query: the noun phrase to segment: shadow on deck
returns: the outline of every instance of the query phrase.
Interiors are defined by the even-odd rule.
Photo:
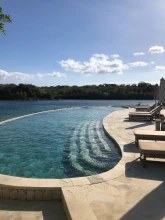
[[[23,201],[4,199],[0,199],[0,219],[3,220],[23,219],[34,220],[65,220],[67,219],[64,211],[62,202],[60,201]]]

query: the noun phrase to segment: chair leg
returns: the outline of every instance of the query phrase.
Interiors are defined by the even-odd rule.
[[[138,139],[135,135],[135,144],[137,148],[138,146]]]
[[[144,152],[143,164],[143,168],[146,168],[146,154]]]

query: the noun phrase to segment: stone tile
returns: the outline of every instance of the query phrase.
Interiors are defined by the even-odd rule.
[[[90,183],[94,184],[97,183],[102,182],[105,180],[99,175],[95,175],[91,176],[88,176],[87,179],[88,179]]]
[[[72,180],[68,178],[64,179],[61,179],[57,180],[58,182],[56,186],[58,185],[58,186],[62,187],[69,186],[73,186]]]
[[[100,190],[105,190],[109,187],[109,183],[107,182],[103,182],[98,184],[94,184],[93,183],[92,188]]]
[[[111,171],[109,171],[99,174],[104,180],[105,181],[110,180],[112,178]]]
[[[68,213],[67,216],[69,216],[69,219],[73,219],[74,220],[83,218],[81,219],[85,220],[97,220],[97,219],[89,205],[86,199],[86,197],[84,193],[83,192],[80,187],[64,187],[62,190],[66,206],[67,206]]]
[[[71,178],[71,180],[74,186],[78,186],[81,185],[79,186],[84,185],[90,184],[90,182],[87,177],[80,177],[76,178]]]

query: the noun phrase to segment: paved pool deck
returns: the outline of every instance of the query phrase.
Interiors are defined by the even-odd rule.
[[[63,190],[65,196],[68,201],[68,206],[73,219],[82,219],[113,220],[122,219],[120,220],[153,219],[151,220],[165,219],[165,162],[156,162],[156,160],[147,163],[147,168],[143,168],[139,156],[139,151],[134,142],[135,139],[133,133],[133,129],[146,129],[155,130],[155,126],[154,122],[133,122],[128,120],[128,113],[135,110],[129,109],[125,110],[114,112],[103,119],[103,126],[106,131],[118,144],[122,152],[122,158],[118,164],[110,171],[93,177],[93,184],[81,186],[64,188]],[[79,216],[83,215],[83,208],[77,206],[83,201],[88,204],[90,208],[89,213],[84,215],[84,218],[79,218]],[[99,179],[101,183],[96,183]],[[91,210],[95,215],[91,215]],[[165,114],[163,109],[161,113]]]
[[[118,145],[122,153],[122,157],[118,164],[113,169],[99,175],[79,178],[75,178],[60,180],[26,180],[25,178],[13,180],[14,177],[8,177],[0,176],[0,188],[1,186],[0,196],[2,192],[3,197],[24,200],[30,198],[34,199],[41,198],[47,200],[51,199],[53,195],[57,199],[62,199],[63,205],[68,219],[77,220],[115,220],[119,219],[123,220],[150,219],[154,220],[165,219],[165,161],[159,161],[155,160],[151,162],[147,162],[147,168],[143,168],[139,158],[139,151],[134,142],[135,139],[133,133],[133,129],[146,129],[155,130],[154,122],[133,122],[128,120],[128,113],[135,110],[128,109],[114,112],[103,119],[103,126],[107,135],[111,136]],[[26,201],[10,200],[0,199],[0,219],[5,220],[19,219],[38,220],[38,219],[49,220],[54,219],[61,220],[66,219],[61,201]],[[161,113],[165,114],[163,109]]]

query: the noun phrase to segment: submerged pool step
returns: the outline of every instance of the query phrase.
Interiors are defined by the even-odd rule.
[[[71,166],[81,174],[84,175],[90,175],[94,174],[97,169],[104,169],[106,166],[106,162],[108,159],[108,154],[105,153],[110,151],[110,147],[108,145],[104,140],[100,131],[99,123],[101,123],[98,121],[94,121],[86,123],[77,125],[74,130],[70,139],[69,144],[70,142],[69,151],[69,158]]]
[[[85,124],[82,128],[80,134],[80,153],[84,161],[89,164],[89,165],[94,167],[103,168],[105,167],[104,163],[101,162],[96,160],[96,159],[90,157],[90,153],[88,148],[87,145],[86,137],[85,137],[86,135],[88,124]]]
[[[83,174],[87,175],[91,175],[91,172],[87,170],[86,170],[79,164],[77,159],[79,151],[78,153],[78,147],[76,141],[77,143],[77,139],[79,139],[80,128],[82,128],[82,125],[81,124],[77,126],[74,130],[73,134],[70,139],[70,155],[69,153],[71,163],[74,169],[75,169]]]
[[[99,126],[100,122],[98,122],[100,121],[96,122],[96,132],[98,137],[100,141],[103,145],[105,149],[105,150],[110,151],[111,151],[110,147],[104,139],[103,139],[99,129]]]
[[[108,158],[107,157],[107,155],[103,154],[101,150],[100,145],[96,142],[98,142],[95,138],[94,132],[96,124],[96,122],[92,122],[88,127],[88,137],[90,144],[93,154],[94,154],[98,157]]]

